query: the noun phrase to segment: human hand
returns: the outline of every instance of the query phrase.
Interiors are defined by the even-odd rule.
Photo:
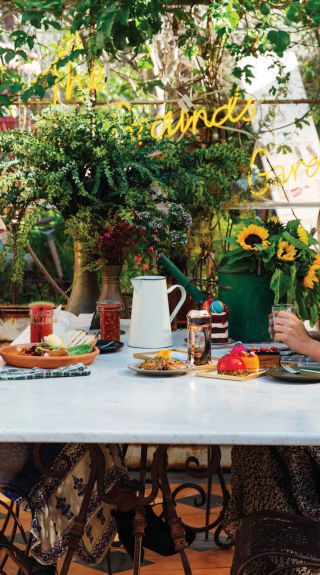
[[[284,311],[280,311],[274,319],[273,330],[275,334],[275,339],[284,343],[291,349],[299,353],[308,354],[307,350],[310,345],[311,340],[303,324],[294,313]]]

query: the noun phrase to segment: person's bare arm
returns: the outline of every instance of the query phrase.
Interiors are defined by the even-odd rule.
[[[309,356],[318,361],[320,361],[320,342],[316,341],[310,337],[302,322],[293,314],[288,312],[280,311],[275,319],[274,326],[275,336],[277,340],[283,342],[291,349],[299,353]]]

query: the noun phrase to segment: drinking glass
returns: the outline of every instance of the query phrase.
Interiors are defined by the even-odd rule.
[[[295,312],[294,304],[276,304],[272,305],[272,312],[273,326],[274,326],[275,319],[280,311],[284,311],[292,313],[296,313]],[[273,327],[271,336],[274,341],[278,341],[275,338],[275,334],[274,327]]]
[[[53,333],[53,304],[37,302],[29,305],[30,313],[30,339],[31,343],[38,343],[43,342],[43,338]]]
[[[210,363],[211,359],[211,314],[206,310],[190,310],[187,315],[188,343],[188,361],[193,365],[204,365]]]

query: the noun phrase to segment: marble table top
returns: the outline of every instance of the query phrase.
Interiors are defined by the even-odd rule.
[[[202,445],[211,444],[284,445],[320,445],[320,384],[302,385],[277,382],[265,376],[245,383],[198,377],[194,374],[168,378],[136,375],[126,367],[133,362],[133,349],[125,345],[121,352],[98,356],[91,367],[91,375],[86,377],[0,382],[1,413],[0,422],[0,442],[105,442],[163,444],[187,444]],[[178,332],[174,334],[174,345],[184,346],[184,333]],[[19,343],[27,340],[25,331],[18,339]]]

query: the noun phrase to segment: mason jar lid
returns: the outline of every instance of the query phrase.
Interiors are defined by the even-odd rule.
[[[34,301],[36,302],[32,302],[27,306],[31,309],[52,310],[55,304],[51,302],[47,301]]]
[[[105,300],[103,301],[98,301],[97,304],[98,307],[102,307],[107,309],[111,311],[117,311],[122,309],[123,305],[121,302],[116,302],[109,300]]]
[[[200,309],[202,310],[190,310],[187,314],[187,318],[192,320],[195,319],[206,319],[211,318],[211,316],[209,312],[205,309]]]

